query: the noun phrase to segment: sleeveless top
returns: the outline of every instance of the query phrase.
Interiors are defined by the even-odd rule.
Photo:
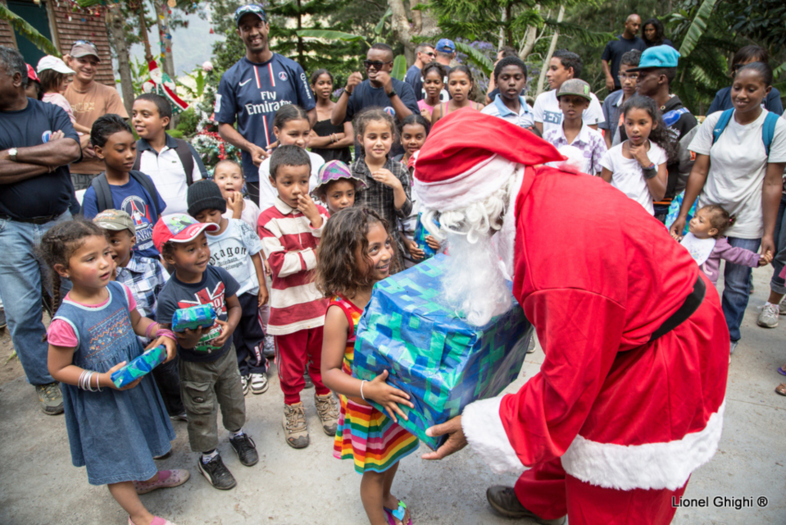
[[[352,366],[354,358],[354,349],[356,338],[355,330],[363,311],[350,301],[339,294],[330,300],[328,308],[335,305],[339,307],[345,313],[349,327],[348,331],[347,344],[343,357],[342,370],[347,375],[352,376]],[[350,399],[357,403],[365,405],[368,403],[359,398],[350,397]]]
[[[339,160],[347,164],[351,164],[351,152],[349,146],[339,149],[317,148],[311,148],[311,152],[318,154],[323,157],[325,162],[332,160]],[[328,120],[319,121],[314,125],[313,130],[320,137],[328,136],[334,133],[344,133],[344,129],[343,125],[334,125]]]

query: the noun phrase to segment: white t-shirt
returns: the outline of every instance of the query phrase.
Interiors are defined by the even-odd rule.
[[[256,295],[260,289],[255,267],[250,257],[262,251],[262,244],[258,234],[240,219],[230,219],[226,230],[218,235],[206,235],[210,252],[209,264],[223,268],[241,285],[236,294],[251,293]]]
[[[543,133],[554,127],[561,126],[563,117],[556,95],[556,88],[538,95],[533,108],[534,121],[543,123]],[[601,105],[594,93],[590,93],[592,99],[588,108],[582,112],[583,122],[589,126],[596,125],[605,122]]]
[[[261,212],[255,203],[246,197],[243,201],[244,206],[241,212],[240,220],[249,225],[253,231],[257,231],[257,226],[258,218]],[[233,218],[233,212],[227,205],[227,211],[222,215],[224,218],[231,219]]]
[[[278,195],[277,192],[270,182],[270,174],[269,170],[270,162],[270,156],[260,164],[259,171],[259,191],[260,197],[259,208],[261,213],[270,207],[273,206]],[[318,173],[319,169],[325,162],[321,156],[312,152],[307,151],[311,161],[311,175],[309,183],[309,193],[318,185]]]
[[[786,162],[786,121],[780,117],[777,122],[768,160],[762,137],[762,127],[768,111],[764,109],[759,118],[744,127],[732,117],[714,145],[712,143],[712,132],[722,113],[719,111],[708,116],[697,132],[689,147],[691,151],[710,156],[710,167],[705,185],[699,196],[699,207],[711,204],[721,205],[730,215],[736,215],[736,222],[724,232],[726,236],[748,239],[757,239],[763,236],[762,190],[768,162],[775,163]]]
[[[624,142],[607,151],[601,160],[601,166],[612,172],[611,184],[629,197],[642,205],[650,214],[654,215],[653,198],[646,183],[640,163],[634,159],[629,159],[622,156]],[[650,141],[650,148],[648,152],[648,159],[657,166],[667,162],[667,156],[665,150],[656,144]]]
[[[150,176],[159,194],[167,205],[162,214],[187,213],[187,180],[184,168],[176,149],[166,146],[157,154],[151,149],[144,149],[139,153],[140,165],[139,171]],[[202,179],[202,175],[195,159],[192,174],[192,183]]]

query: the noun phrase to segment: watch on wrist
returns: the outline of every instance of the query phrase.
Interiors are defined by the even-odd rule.
[[[655,164],[651,163],[650,165],[642,169],[645,179],[649,180],[650,179],[654,178],[657,174],[657,168]]]
[[[15,161],[17,160],[18,151],[19,150],[15,147],[8,149],[8,153],[9,157],[10,160]]]
[[[398,94],[394,91],[396,90],[392,90],[386,95],[390,98],[392,98]]]

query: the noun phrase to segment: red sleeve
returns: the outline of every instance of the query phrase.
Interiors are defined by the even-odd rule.
[[[618,352],[626,313],[622,306],[600,295],[577,289],[558,289],[535,292],[527,298],[523,305],[527,318],[538,328],[537,334],[546,356],[539,373],[532,377],[516,394],[505,396],[502,400],[499,412],[506,434],[519,459],[524,465],[529,466],[562,456],[582,427]]]

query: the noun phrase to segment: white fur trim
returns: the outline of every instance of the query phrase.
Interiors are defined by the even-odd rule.
[[[494,155],[489,158],[478,163],[469,170],[450,179],[428,183],[422,181],[415,177],[414,186],[420,199],[420,206],[429,209],[438,210],[442,212],[463,208],[472,203],[482,201],[498,190],[504,185],[520,166],[498,155]]]
[[[588,483],[606,488],[622,490],[643,489],[661,489],[676,490],[684,485],[693,471],[711,459],[716,451],[721,437],[725,400],[717,412],[712,414],[703,430],[689,434],[679,440],[662,443],[654,443],[632,446],[598,443],[578,435],[562,458],[562,465],[566,472],[576,478]]]
[[[492,244],[500,258],[500,264],[506,280],[511,281],[513,280],[514,269],[515,241],[517,225],[517,218],[515,214],[515,208],[520,189],[523,182],[524,172],[523,166],[519,166],[520,169],[516,170],[514,183],[512,184],[506,211],[503,217],[503,223],[502,227],[492,238]]]
[[[499,474],[513,471],[522,472],[525,468],[518,458],[509,441],[501,420],[499,412],[502,397],[497,397],[474,402],[466,406],[462,414],[462,427],[465,435],[474,452],[478,454],[485,463],[489,465],[493,472]]]

